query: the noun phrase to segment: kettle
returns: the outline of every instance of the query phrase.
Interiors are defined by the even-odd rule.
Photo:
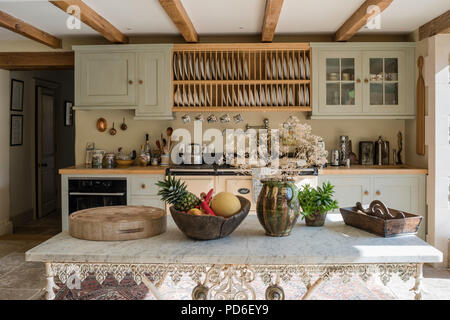
[[[379,165],[388,165],[389,163],[389,142],[384,140],[383,140],[381,136],[380,135],[377,141],[375,141],[374,163],[374,164]]]

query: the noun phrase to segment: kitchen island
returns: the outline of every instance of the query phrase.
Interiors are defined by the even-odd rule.
[[[153,238],[125,241],[89,241],[72,238],[67,232],[63,232],[27,252],[25,260],[45,262],[47,275],[47,299],[54,299],[58,294],[58,290],[68,290],[66,281],[73,283],[73,279],[83,280],[91,274],[101,283],[111,274],[118,282],[130,274],[139,285],[142,281],[156,297],[160,297],[157,287],[167,280],[166,275],[177,284],[182,275],[187,275],[199,284],[192,290],[193,299],[254,299],[258,298],[252,286],[255,277],[260,277],[267,287],[265,299],[284,299],[283,284],[298,278],[308,287],[303,299],[309,298],[316,287],[334,275],[346,282],[352,276],[358,276],[365,281],[371,276],[377,274],[386,286],[393,274],[405,281],[414,276],[415,280],[414,293],[416,299],[422,299],[421,286],[423,264],[442,262],[442,253],[414,235],[389,238],[382,238],[344,224],[340,215],[329,214],[324,227],[307,227],[302,223],[297,223],[290,236],[279,238],[265,236],[263,229],[255,216],[248,216],[235,232],[226,238],[209,241],[196,241],[188,238],[178,230],[172,219],[168,217],[167,232]],[[65,288],[55,288],[55,276],[64,284]],[[221,285],[231,283],[230,287]]]

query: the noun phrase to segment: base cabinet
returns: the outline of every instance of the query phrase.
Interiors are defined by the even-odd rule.
[[[425,240],[426,226],[426,186],[425,175],[383,175],[363,176],[357,175],[353,176],[349,175],[338,176],[332,175],[322,175],[318,177],[320,184],[328,181],[335,186],[335,197],[338,201],[339,207],[348,207],[355,206],[356,202],[360,202],[364,205],[374,200],[379,200],[385,203],[388,207],[399,210],[423,216],[424,218],[419,229],[418,236]],[[332,213],[340,213],[339,208]]]

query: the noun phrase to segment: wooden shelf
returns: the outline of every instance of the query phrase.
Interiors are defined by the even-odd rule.
[[[308,43],[232,44],[192,44],[174,45],[171,62],[172,82],[172,98],[173,112],[239,112],[282,111],[311,112],[312,99],[311,84],[312,65],[311,60],[311,49]],[[263,99],[259,105],[258,98],[264,94],[265,101],[276,99],[284,104],[293,104],[293,106],[263,106]],[[197,101],[195,96],[203,106],[195,106],[183,107],[178,104],[186,104],[187,99],[191,105]],[[258,106],[238,106],[254,100]],[[211,80],[205,80],[206,75]]]
[[[294,106],[268,106],[270,107],[264,106],[239,107],[227,106],[219,106],[217,107],[173,107],[173,112],[265,112],[269,111],[288,112],[311,112],[312,108],[308,106],[300,106],[302,107]]]

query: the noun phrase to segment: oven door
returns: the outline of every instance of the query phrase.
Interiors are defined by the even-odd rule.
[[[127,205],[126,196],[125,192],[109,193],[102,193],[76,192],[69,192],[69,214],[70,214],[76,211],[97,207]]]

